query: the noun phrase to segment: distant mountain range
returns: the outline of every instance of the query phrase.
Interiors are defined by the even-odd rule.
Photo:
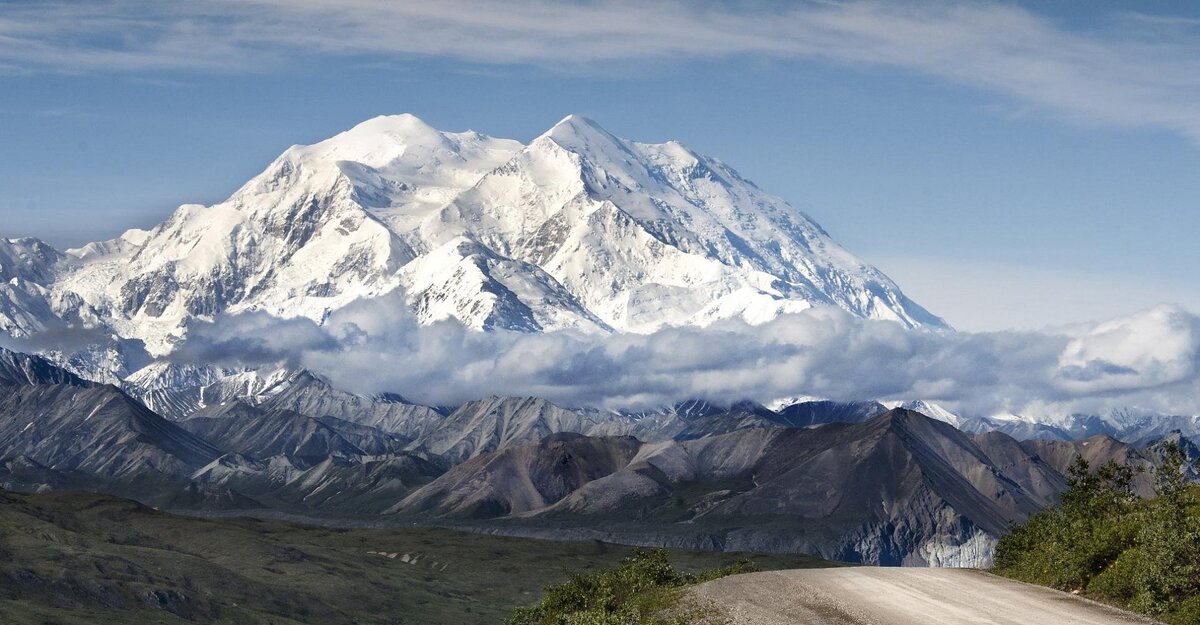
[[[268,511],[358,523],[417,522],[454,525],[479,531],[716,549],[814,553],[829,558],[886,564],[979,565],[988,562],[995,539],[1012,523],[1050,503],[1065,486],[1064,470],[1077,453],[1098,464],[1111,459],[1150,467],[1163,440],[1180,440],[1197,461],[1200,453],[1180,431],[1130,444],[1102,434],[1079,440],[1019,440],[1002,432],[970,433],[916,411],[869,402],[804,401],[774,410],[749,402],[723,408],[700,400],[636,414],[568,409],[537,398],[491,397],[452,408],[421,407],[394,395],[366,397],[340,391],[309,371],[282,372],[261,378],[252,371],[214,373],[164,367],[139,379],[148,387],[119,387],[86,381],[40,357],[2,350],[0,354],[0,488],[25,490],[82,489],[109,492],[171,509],[203,511]],[[179,385],[185,378],[207,382],[198,386],[155,386],[168,379]],[[1147,476],[1138,477],[1140,493],[1151,491]],[[147,406],[161,405],[169,419]]]

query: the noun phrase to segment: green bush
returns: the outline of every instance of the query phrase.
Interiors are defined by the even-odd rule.
[[[1078,456],[1068,472],[1068,487],[1059,504],[1033,515],[1026,523],[1017,526],[997,543],[994,572],[1025,581],[1091,595],[1174,623],[1200,625],[1200,493],[1185,481],[1185,460],[1178,445],[1167,444],[1155,473],[1156,497],[1146,502],[1133,496],[1131,488],[1133,469],[1110,462],[1094,471]]]
[[[669,563],[666,550],[638,550],[617,567],[585,575],[574,574],[564,583],[547,588],[544,598],[534,606],[517,609],[508,621],[508,625],[663,625],[688,622],[696,614],[671,610],[678,600],[681,588],[688,585],[751,570],[748,562],[743,561],[731,566],[694,575],[678,571]]]
[[[1192,596],[1180,602],[1176,610],[1165,619],[1169,622],[1184,625],[1200,623],[1200,596]]]
[[[1145,567],[1145,553],[1139,547],[1133,547],[1125,551],[1109,566],[1090,581],[1087,587],[1088,593],[1124,605],[1130,604],[1142,589],[1136,578],[1138,571]]]

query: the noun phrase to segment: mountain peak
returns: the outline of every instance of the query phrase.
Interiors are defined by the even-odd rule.
[[[576,113],[571,113],[563,118],[552,127],[552,130],[561,127],[581,127],[586,126],[602,130],[598,124],[593,120],[583,115]]]
[[[961,417],[938,404],[924,400],[919,399],[898,404],[894,407],[916,412],[928,417],[951,424],[958,427],[961,421]]]
[[[396,132],[408,134],[413,133],[441,133],[415,115],[408,113],[401,113],[392,115],[380,115],[359,123],[345,133],[381,133]]]
[[[900,407],[896,407],[873,418],[866,422],[891,433],[903,437],[915,436],[920,438],[932,431],[939,432],[944,435],[965,436],[961,431],[951,424],[916,411]]]
[[[576,114],[571,114],[561,120],[542,135],[553,140],[561,146],[569,150],[578,151],[598,142],[618,144],[622,141],[613,135],[589,118]]]
[[[456,152],[455,147],[446,134],[430,126],[415,115],[406,114],[380,116],[364,121],[349,129],[330,138],[311,145],[294,146],[285,155],[307,159],[315,158],[326,161],[352,161],[373,167],[384,167],[415,149],[422,155],[413,155],[424,160],[426,152],[435,151]]]

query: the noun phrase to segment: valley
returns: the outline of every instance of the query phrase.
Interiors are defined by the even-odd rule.
[[[331,624],[491,624],[502,622],[515,607],[535,601],[545,586],[562,581],[569,572],[586,572],[614,564],[631,553],[631,548],[594,541],[545,541],[467,534],[434,528],[338,529],[247,518],[205,520],[162,513],[131,501],[90,493],[64,492],[36,495],[0,492],[0,608],[4,623],[31,625],[52,622],[64,625],[144,623]],[[684,570],[716,569],[748,556],[761,569],[827,566],[822,561],[804,556],[674,551],[670,558]]]

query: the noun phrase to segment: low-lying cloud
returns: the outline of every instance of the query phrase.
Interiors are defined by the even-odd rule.
[[[1117,320],[1051,332],[1004,332],[974,333],[910,330],[891,322],[861,320],[834,308],[817,308],[756,326],[732,319],[703,328],[667,328],[648,335],[618,334],[475,332],[449,321],[420,327],[399,295],[360,301],[332,314],[322,326],[306,319],[279,320],[262,313],[228,315],[194,327],[173,358],[181,362],[229,365],[306,367],[328,378],[337,386],[362,393],[391,391],[428,404],[454,404],[488,395],[538,395],[566,405],[626,408],[654,406],[695,397],[727,402],[743,399],[767,400],[802,395],[839,399],[927,399],[944,403],[967,414],[1098,412],[1118,407],[1182,414],[1200,413],[1200,318],[1180,308],[1167,305]]]

